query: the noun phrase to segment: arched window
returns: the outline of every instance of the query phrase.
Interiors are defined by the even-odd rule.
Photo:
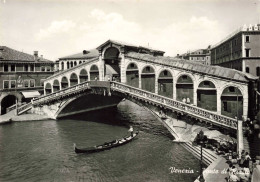
[[[75,60],[74,62],[74,66],[77,66],[77,62]]]
[[[61,62],[61,70],[64,70],[64,62]]]
[[[250,68],[248,67],[246,67],[246,73],[249,73],[250,72]]]
[[[67,63],[67,69],[71,68],[70,67],[70,65],[68,61]]]
[[[260,67],[256,67],[256,76],[260,76]]]

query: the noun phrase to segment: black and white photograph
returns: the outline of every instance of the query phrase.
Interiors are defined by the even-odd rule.
[[[0,0],[0,182],[260,182],[260,0]]]

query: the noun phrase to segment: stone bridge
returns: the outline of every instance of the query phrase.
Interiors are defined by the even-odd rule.
[[[163,56],[165,52],[144,47],[127,44],[109,40],[93,50],[87,51],[85,50],[77,54],[65,57],[59,59],[59,72],[45,80],[44,85],[44,96],[36,99],[32,102],[33,111],[39,113],[47,113],[51,118],[56,118],[87,111],[115,106],[124,98],[128,99],[140,105],[144,105],[153,111],[159,111],[172,112],[178,115],[185,115],[195,119],[223,127],[234,131],[241,126],[237,122],[247,118],[254,112],[254,107],[248,111],[249,105],[253,105],[255,99],[253,95],[249,96],[253,88],[255,78],[252,75],[231,69],[214,66],[204,65],[181,59]]]

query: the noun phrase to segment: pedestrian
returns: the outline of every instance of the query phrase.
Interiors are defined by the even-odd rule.
[[[182,102],[186,103],[186,98],[183,97]]]
[[[241,158],[239,164],[240,167],[243,167],[243,164],[245,160],[245,156],[246,156],[245,150],[242,150],[241,154]]]
[[[249,168],[249,165],[251,158],[248,152],[246,152],[245,160],[243,164],[243,167],[248,168]]]
[[[190,104],[190,100],[188,96],[186,100],[187,104]]]

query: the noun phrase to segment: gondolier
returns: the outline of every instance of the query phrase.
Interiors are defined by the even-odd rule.
[[[130,126],[130,129],[127,131],[131,133],[131,136],[133,136],[133,128],[134,127]]]

